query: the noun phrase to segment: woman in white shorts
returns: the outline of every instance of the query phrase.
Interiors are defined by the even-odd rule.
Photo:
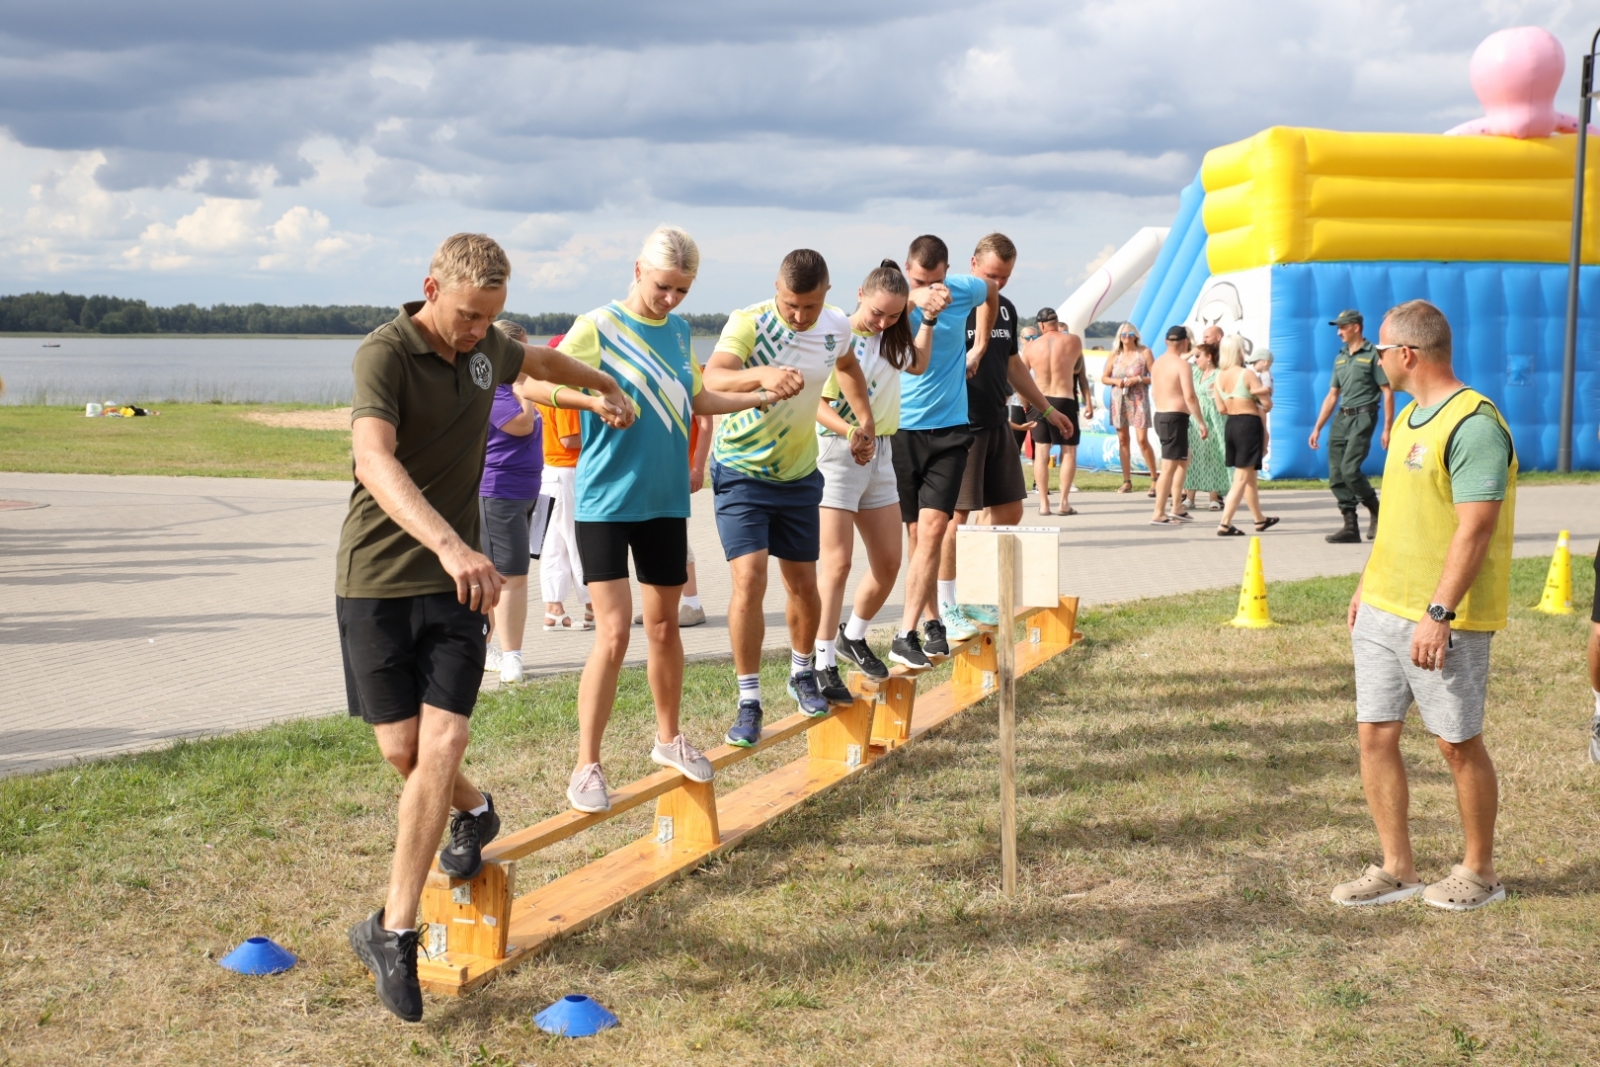
[[[825,481],[820,510],[821,546],[817,578],[822,607],[816,646],[816,666],[824,695],[848,699],[836,662],[841,656],[875,679],[886,677],[889,671],[865,641],[868,626],[893,589],[901,563],[901,526],[898,490],[889,441],[898,428],[901,393],[900,373],[922,374],[928,366],[933,330],[925,327],[914,338],[905,317],[910,288],[897,263],[887,259],[863,281],[851,319],[856,357],[867,379],[877,437],[875,443],[864,439],[834,377],[826,385],[818,408],[819,468]],[[865,543],[870,569],[857,588],[852,617],[841,625],[843,594],[850,570],[856,529]]]

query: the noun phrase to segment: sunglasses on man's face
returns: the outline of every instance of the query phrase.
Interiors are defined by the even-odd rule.
[[[1374,346],[1375,350],[1381,354],[1391,350],[1408,348],[1414,351],[1420,351],[1419,347],[1414,345],[1403,343],[1397,343],[1393,344],[1379,344]]]

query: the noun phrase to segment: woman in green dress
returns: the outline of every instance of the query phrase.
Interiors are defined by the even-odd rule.
[[[1195,347],[1196,359],[1193,369],[1195,389],[1208,431],[1208,437],[1202,440],[1193,421],[1189,427],[1190,463],[1185,481],[1185,488],[1191,509],[1196,507],[1199,492],[1209,492],[1211,499],[1210,510],[1221,510],[1221,498],[1230,488],[1230,476],[1224,462],[1223,441],[1226,418],[1217,405],[1212,386],[1218,372],[1219,349],[1217,345],[1202,343]]]

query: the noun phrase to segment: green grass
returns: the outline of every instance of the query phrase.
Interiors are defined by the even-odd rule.
[[[1546,563],[1515,561],[1512,624],[1496,638],[1486,738],[1502,778],[1499,867],[1512,899],[1480,914],[1448,915],[1415,903],[1366,913],[1335,908],[1326,893],[1378,855],[1357,772],[1348,638],[1342,622],[1352,577],[1271,585],[1272,630],[1227,628],[1236,598],[1230,589],[1089,611],[1079,620],[1088,640],[1018,685],[1019,897],[998,896],[996,729],[991,707],[974,708],[857,780],[807,803],[730,854],[464,1000],[430,999],[425,1023],[405,1028],[380,1011],[343,932],[382,896],[398,781],[379,761],[368,729],[337,716],[0,782],[0,1064],[670,1064],[1104,1064],[1108,1065],[1585,1064],[1600,1061],[1590,987],[1600,942],[1600,866],[1592,846],[1594,771],[1584,759],[1591,700],[1582,661],[1587,619],[1534,614]],[[575,747],[575,677],[564,676],[485,696],[474,718],[469,773],[494,791],[510,829],[557,811]],[[1417,859],[1427,877],[1443,876],[1461,848],[1450,779],[1434,746],[1413,722],[1405,738]],[[606,741],[607,767],[616,783],[648,772],[649,699],[641,670],[626,671]],[[634,812],[518,865],[524,891],[648,830],[649,811]],[[554,1041],[531,1027],[531,1013],[572,991],[589,992],[621,1016],[622,1026],[589,1041]],[[689,665],[685,729],[707,743],[725,727],[734,687],[727,664]],[[269,980],[231,977],[214,960],[243,937],[266,932],[301,954],[296,969]],[[802,750],[797,742],[728,769],[723,790]],[[783,662],[771,661],[763,684],[781,714]],[[1589,566],[1574,567],[1576,602],[1592,595]]]
[[[159,407],[159,418],[85,418],[82,409],[51,406],[0,406],[0,466],[9,471],[64,473],[173,475],[340,480],[351,477],[349,431],[319,431],[273,427],[246,419],[246,413],[313,410],[303,405],[166,404]]]

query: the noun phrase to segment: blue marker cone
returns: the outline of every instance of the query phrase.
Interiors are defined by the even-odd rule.
[[[269,975],[288,970],[297,962],[297,956],[265,937],[251,937],[242,943],[220,961],[221,966],[236,973],[250,975]]]
[[[536,1026],[548,1033],[573,1038],[591,1036],[602,1030],[618,1025],[618,1019],[597,1002],[585,995],[573,994],[560,999],[535,1016]]]

